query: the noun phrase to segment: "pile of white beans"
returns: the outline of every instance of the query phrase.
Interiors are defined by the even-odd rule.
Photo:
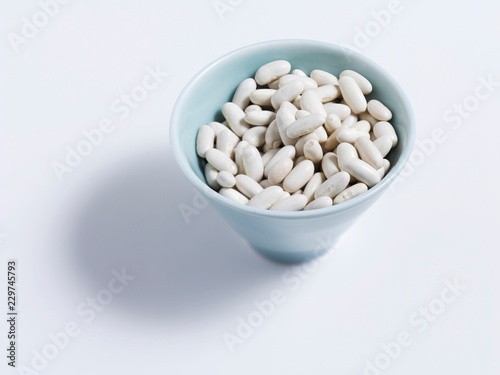
[[[291,64],[283,59],[267,63],[259,68],[254,77],[243,80],[236,90],[232,101],[223,104],[222,113],[225,119],[223,123],[215,122],[199,127],[196,143],[196,153],[207,161],[204,172],[208,185],[225,197],[252,207],[271,210],[292,211],[319,209],[342,203],[362,194],[379,182],[388,172],[391,164],[385,157],[398,141],[394,127],[388,122],[392,117],[392,113],[384,104],[374,99],[367,101],[366,97],[372,90],[372,84],[364,77],[353,70],[345,70],[337,77],[323,70],[313,70],[309,76],[299,69],[292,70]]]

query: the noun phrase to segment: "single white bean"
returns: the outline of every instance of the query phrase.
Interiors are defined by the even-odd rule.
[[[360,120],[364,120],[369,122],[370,126],[374,127],[373,126],[380,120],[375,119],[369,112],[366,111],[358,115],[359,119]]]
[[[333,202],[332,198],[331,198],[327,196],[322,196],[310,202],[304,209],[304,211],[319,209],[328,207],[332,206]]]
[[[333,175],[324,181],[318,188],[315,193],[314,197],[316,199],[322,196],[327,196],[333,199],[333,198],[347,187],[351,178],[348,172],[343,171]]]
[[[317,140],[312,139],[306,142],[303,149],[304,155],[307,159],[311,160],[314,164],[318,163],[322,160],[323,156],[323,151],[321,146]]]
[[[263,178],[263,167],[262,158],[259,152],[255,146],[249,145],[243,150],[242,155],[242,161],[243,165],[244,173],[258,182]]]
[[[255,74],[255,78],[256,82],[260,85],[265,85],[289,73],[291,69],[291,65],[288,61],[284,60],[277,60],[265,64],[260,67]]]
[[[235,189],[233,188],[221,188],[219,191],[220,194],[225,197],[237,202],[247,205],[249,202],[248,198],[246,197]]]
[[[320,100],[322,104],[325,103],[330,102],[336,99],[340,96],[340,91],[337,85],[324,85],[314,89],[310,90],[312,91],[317,95]]]
[[[383,157],[378,149],[374,143],[368,139],[360,137],[353,143],[361,159],[371,165],[373,168],[378,169],[383,167]]]
[[[275,92],[271,99],[271,104],[275,109],[279,109],[282,103],[286,101],[291,102],[299,96],[304,90],[304,85],[302,81],[298,80],[293,80],[287,84],[282,86]]]
[[[325,120],[325,115],[317,113],[312,114],[302,118],[295,121],[286,129],[286,135],[291,138],[298,138],[304,135],[312,132],[322,125]]]
[[[249,125],[260,126],[264,126],[268,125],[275,119],[276,115],[274,112],[266,110],[263,110],[259,111],[251,111],[250,113],[246,113],[245,117],[244,118],[245,122],[249,124]]]
[[[340,168],[338,166],[338,160],[337,155],[332,152],[327,152],[324,156],[321,162],[321,168],[326,178],[328,178],[335,174],[340,172]]]
[[[367,102],[365,97],[362,91],[354,79],[349,76],[341,76],[339,80],[339,84],[340,90],[345,101],[350,107],[352,112],[356,114],[366,111],[367,107]]]
[[[283,189],[278,186],[270,186],[265,188],[261,191],[252,197],[248,203],[248,206],[258,208],[264,209],[268,209],[284,196],[282,195]]]
[[[384,104],[374,98],[367,103],[367,109],[370,114],[376,119],[380,121],[388,121],[393,118],[392,117],[392,113]]]
[[[327,114],[323,106],[323,104],[319,97],[314,90],[307,90],[303,92],[303,93],[300,99],[301,109],[307,111],[312,114],[320,114],[325,118]]]
[[[295,194],[288,197],[281,199],[272,206],[271,205],[270,210],[283,211],[298,211],[303,210],[307,203],[307,199],[304,195],[300,194]]]
[[[227,155],[232,159],[233,159],[235,148],[239,142],[239,138],[234,139],[232,136],[233,133],[228,129],[224,129],[218,134],[216,141],[216,148],[221,151]]]
[[[354,79],[357,84],[360,88],[363,94],[365,95],[370,94],[373,88],[371,83],[364,76],[357,72],[352,70],[345,70],[340,74],[339,78],[341,78],[344,76],[348,76]]]
[[[215,132],[210,126],[206,125],[202,125],[198,131],[196,144],[197,154],[204,159],[206,151],[214,147]]]
[[[250,177],[244,174],[238,174],[235,178],[235,184],[237,189],[248,198],[251,198],[258,193],[264,189],[260,184]]]
[[[221,187],[230,188],[234,186],[235,186],[236,182],[235,177],[234,175],[226,171],[222,171],[218,173],[217,178],[217,182]]]
[[[300,69],[294,69],[293,71],[292,69],[292,74],[301,75],[299,76],[307,77],[307,74],[303,71]]]
[[[364,161],[359,159],[352,158],[345,163],[344,170],[357,180],[364,183],[368,186],[371,187],[378,183],[381,179],[379,173],[369,164]]]
[[[308,181],[310,180],[314,173],[314,164],[309,160],[303,160],[292,169],[292,170],[283,181],[283,189],[288,192],[292,193],[300,189],[307,184]]]
[[[232,99],[232,102],[237,105],[242,109],[245,109],[249,105],[250,101],[250,93],[257,89],[257,84],[253,78],[248,78],[243,80],[240,84],[236,90]]]
[[[312,201],[317,190],[326,179],[326,178],[323,172],[318,172],[314,174],[305,187],[303,193],[308,199],[308,203]]]
[[[260,106],[267,107],[271,106],[271,99],[274,94],[277,91],[274,89],[258,89],[253,91],[250,95],[250,99],[252,103]]]
[[[276,185],[282,182],[291,171],[293,169],[294,163],[291,158],[283,158],[278,160],[269,171],[268,176],[268,180],[271,185]]]
[[[338,78],[334,75],[330,73],[323,70],[316,69],[312,71],[311,70],[310,77],[314,80],[315,80],[318,85],[318,86],[331,85],[338,85]]]
[[[348,117],[351,113],[351,110],[349,106],[344,104],[338,103],[326,103],[322,105],[327,113],[328,114],[333,113],[337,115],[340,119],[342,121]]]
[[[363,183],[358,183],[354,185],[349,187],[338,194],[335,198],[333,202],[334,205],[341,203],[356,197],[367,191],[368,189],[367,185]]]
[[[223,105],[222,109],[222,113],[232,131],[238,136],[240,137],[251,127],[244,121],[245,114],[243,110],[236,104],[231,102],[228,102]]]
[[[393,139],[391,135],[384,135],[375,139],[373,142],[380,152],[382,156],[383,157],[384,157],[389,153],[393,146]]]
[[[227,171],[235,175],[237,174],[238,168],[235,162],[228,156],[224,153],[218,149],[212,148],[206,152],[205,156],[208,162],[215,167],[218,171]]]

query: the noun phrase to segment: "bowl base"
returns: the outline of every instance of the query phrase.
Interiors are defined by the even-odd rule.
[[[300,252],[280,251],[273,250],[260,248],[255,246],[251,246],[258,254],[271,261],[276,263],[285,264],[295,264],[306,263],[324,255],[329,249],[318,249],[307,251]]]

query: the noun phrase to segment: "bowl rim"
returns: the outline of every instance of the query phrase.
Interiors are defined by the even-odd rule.
[[[200,192],[204,193],[207,197],[228,208],[249,215],[271,218],[301,219],[314,218],[333,215],[341,212],[348,211],[373,199],[391,184],[398,176],[406,164],[413,150],[416,135],[415,116],[410,102],[405,92],[397,81],[384,69],[374,61],[357,52],[336,44],[321,41],[305,39],[277,39],[247,45],[228,52],[208,64],[195,74],[183,88],[176,101],[171,112],[169,133],[170,143],[175,158],[181,170],[186,177]],[[314,210],[302,211],[274,211],[251,207],[232,200],[223,196],[211,188],[194,173],[179,143],[180,121],[179,109],[192,86],[213,67],[236,55],[247,52],[257,52],[261,49],[274,46],[278,48],[285,45],[308,46],[326,48],[336,52],[352,56],[380,74],[389,82],[402,102],[409,115],[408,122],[408,142],[406,148],[402,152],[398,160],[391,168],[388,174],[377,184],[361,195],[341,204]]]

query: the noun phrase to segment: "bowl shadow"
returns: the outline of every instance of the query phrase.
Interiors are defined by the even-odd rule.
[[[245,292],[279,280],[286,266],[270,262],[257,255],[251,248],[210,206],[206,206],[175,164],[172,156],[168,150],[150,150],[114,166],[107,179],[94,184],[71,226],[70,241],[77,270],[94,291],[105,288],[112,277],[111,270],[124,271],[135,277],[114,302],[125,312],[169,320],[194,318],[202,314],[220,311],[245,296]],[[184,208],[185,216],[180,211]]]

